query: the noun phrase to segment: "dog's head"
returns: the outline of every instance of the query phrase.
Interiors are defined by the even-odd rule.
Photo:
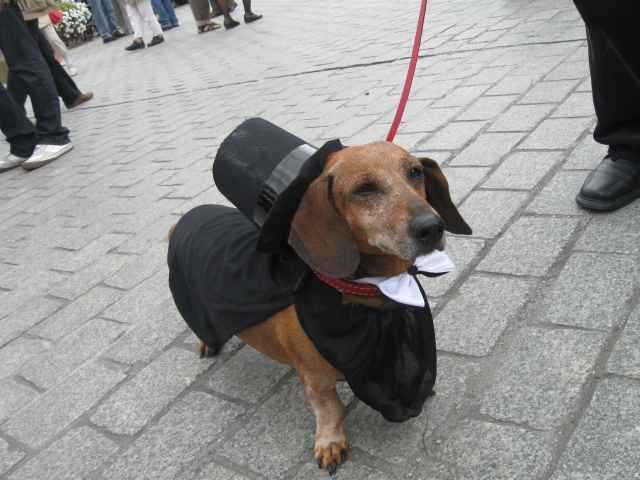
[[[403,149],[391,143],[381,142],[361,146],[349,147],[332,154],[327,161],[322,175],[310,185],[293,220],[289,242],[310,266],[321,273],[340,278],[351,276],[360,264],[361,255],[396,257],[411,263],[419,256],[443,247],[444,230],[459,234],[471,234],[471,229],[460,215],[451,199],[447,181],[436,162],[427,158],[416,159]]]

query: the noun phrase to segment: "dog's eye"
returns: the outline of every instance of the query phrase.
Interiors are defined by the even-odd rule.
[[[380,190],[379,186],[373,182],[369,181],[359,185],[353,190],[352,194],[359,196],[366,196],[378,193]]]
[[[408,173],[408,177],[413,180],[417,179],[421,179],[424,175],[424,171],[422,167],[414,166],[409,169]]]

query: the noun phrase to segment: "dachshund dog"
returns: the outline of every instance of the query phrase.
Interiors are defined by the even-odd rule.
[[[462,218],[451,200],[446,179],[434,160],[416,158],[403,149],[391,143],[379,142],[362,146],[348,147],[329,155],[322,173],[308,188],[292,222],[289,241],[309,266],[338,278],[357,278],[375,276],[390,277],[407,271],[417,257],[444,248],[444,231],[469,235],[472,231]],[[346,409],[337,396],[336,385],[341,375],[318,351],[301,326],[292,304],[258,325],[242,330],[238,335],[244,342],[272,359],[292,367],[296,370],[303,385],[306,398],[315,416],[316,422],[314,453],[319,466],[333,473],[346,457],[349,447],[343,424]],[[362,303],[374,307],[381,306],[382,299],[345,296],[343,302]]]

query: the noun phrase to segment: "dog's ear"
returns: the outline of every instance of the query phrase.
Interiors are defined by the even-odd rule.
[[[337,211],[334,200],[333,179],[332,175],[323,175],[314,181],[307,190],[303,198],[292,222],[289,239],[289,243],[305,263],[318,272],[331,277],[342,278],[352,275],[356,270],[360,261],[360,256],[355,240],[347,223]]]
[[[451,233],[468,235],[472,234],[472,230],[459,213],[452,200],[449,191],[448,183],[442,171],[438,165],[434,160],[427,158],[419,158],[424,168],[425,189],[429,204],[435,209],[442,219],[445,225],[445,229]]]

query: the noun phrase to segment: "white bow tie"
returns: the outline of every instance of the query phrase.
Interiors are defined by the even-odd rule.
[[[376,285],[385,296],[399,303],[419,307],[425,307],[425,302],[421,293],[417,278],[406,272],[392,277],[367,277],[354,280],[359,283],[367,283]],[[455,267],[449,256],[443,251],[436,251],[429,254],[421,256],[416,259],[414,265],[419,272],[435,274],[443,274],[452,271]]]

